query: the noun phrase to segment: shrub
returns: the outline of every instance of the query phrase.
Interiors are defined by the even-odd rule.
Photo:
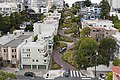
[[[120,59],[116,59],[118,60],[113,61],[113,65],[116,66],[120,66]]]
[[[107,77],[107,79],[105,80],[112,80],[113,73],[112,72],[108,72]]]
[[[15,79],[17,78],[15,74],[6,72],[0,71],[0,80],[4,80],[8,78]]]
[[[62,41],[69,42],[74,42],[69,38],[64,36],[60,36],[60,40]]]
[[[67,44],[62,42],[59,42],[59,48],[66,47],[67,47]]]
[[[76,38],[79,36],[75,34],[71,34],[71,37]]]
[[[61,68],[57,63],[53,65],[52,69],[60,69]]]

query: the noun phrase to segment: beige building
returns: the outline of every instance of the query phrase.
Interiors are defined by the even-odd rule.
[[[30,35],[22,35],[20,36],[13,39],[15,40],[11,40],[11,41],[7,43],[2,46],[1,47],[1,51],[3,60],[5,64],[8,64],[3,66],[17,67],[19,66],[20,60],[20,51],[22,50],[20,50],[23,45],[27,42],[32,41],[32,35],[30,38]]]
[[[117,34],[115,33],[119,31],[116,29],[109,29],[102,27],[90,27],[90,36],[94,38],[96,41],[100,41],[104,38],[111,38],[113,34],[114,35]]]

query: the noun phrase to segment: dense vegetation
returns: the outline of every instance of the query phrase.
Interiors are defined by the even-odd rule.
[[[8,78],[12,79],[16,79],[17,78],[15,74],[6,72],[0,71],[0,80],[6,80]]]

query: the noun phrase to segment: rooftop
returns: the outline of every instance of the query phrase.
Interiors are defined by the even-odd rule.
[[[30,35],[22,35],[20,36],[16,38],[15,38],[6,44],[1,47],[11,47],[15,48],[16,47],[20,44],[26,39],[30,37]]]
[[[36,47],[40,49],[44,49],[45,45],[45,41],[40,41],[38,42],[29,42],[23,46],[23,48],[28,47],[26,48],[31,47],[33,47],[31,48]]]
[[[119,74],[120,74],[120,67],[118,66],[113,66],[112,68],[112,72]]]

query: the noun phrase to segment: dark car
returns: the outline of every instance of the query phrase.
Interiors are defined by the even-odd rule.
[[[66,77],[69,77],[70,75],[70,69],[66,69],[63,75]]]
[[[65,47],[64,47],[60,49],[60,53],[64,52],[68,49]]]
[[[36,75],[32,72],[25,72],[24,76],[34,77]]]

